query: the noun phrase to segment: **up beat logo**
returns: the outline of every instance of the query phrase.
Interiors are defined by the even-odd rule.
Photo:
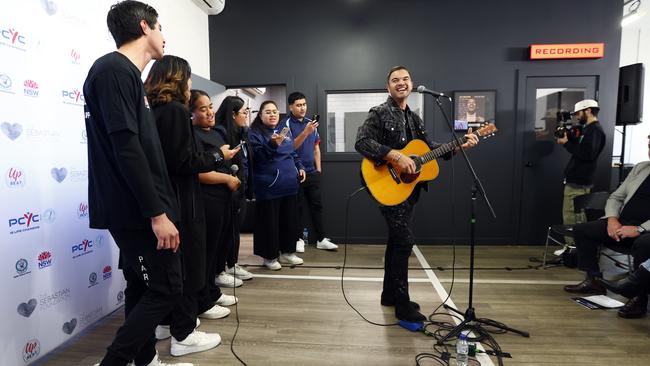
[[[15,272],[16,274],[12,277],[15,278],[21,277],[23,276],[32,273],[29,269],[29,263],[25,258],[21,258],[16,261],[14,268],[15,268]]]
[[[40,228],[39,224],[40,220],[40,214],[35,213],[27,211],[22,217],[16,217],[8,219],[9,229],[9,234],[11,235],[33,230],[39,229]]]
[[[92,240],[84,239],[81,243],[73,245],[72,248],[73,259],[89,254],[93,252],[93,242]]]
[[[89,215],[89,208],[87,203],[85,202],[81,202],[78,207],[77,210],[77,214],[79,219],[88,219]]]
[[[97,279],[97,274],[96,272],[92,272],[89,274],[88,281],[89,279],[89,284],[88,288],[90,288],[98,284]]]
[[[3,27],[0,30],[0,44],[16,49],[26,51],[27,39],[19,30],[13,28]]]
[[[28,79],[23,82],[24,89],[24,95],[28,97],[34,97],[34,98],[38,97],[39,92],[39,88],[38,84],[34,81],[29,79]]]
[[[25,345],[22,351],[22,354],[24,362],[26,363],[30,362],[36,358],[40,353],[40,342],[36,339],[30,339]]]
[[[20,168],[16,167],[10,167],[5,175],[5,179],[7,187],[12,188],[22,188],[26,185],[25,175],[24,171]]]
[[[51,266],[52,264],[52,256],[51,252],[47,251],[44,251],[39,254],[37,258],[38,262],[38,267],[39,269],[43,269]]]
[[[109,265],[108,265],[103,268],[103,280],[106,280],[111,278],[112,274],[112,267]]]
[[[72,49],[70,53],[70,57],[71,61],[72,64],[79,65],[80,63],[80,59],[81,55],[78,50]]]
[[[12,124],[8,122],[3,122],[0,126],[0,128],[5,135],[6,136],[12,141],[16,139],[22,134],[23,130],[23,129],[22,125],[18,123],[14,123]]]
[[[15,94],[13,90],[12,89],[12,84],[13,84],[12,80],[8,75],[4,74],[0,74],[0,92],[3,92],[11,94]]]
[[[82,92],[77,89],[72,89],[74,90],[62,90],[62,102],[65,104],[75,105],[79,106],[83,106],[85,101],[85,99]]]

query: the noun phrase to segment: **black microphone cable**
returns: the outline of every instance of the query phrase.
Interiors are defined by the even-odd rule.
[[[235,298],[235,308],[236,328],[231,340],[230,349],[231,352],[234,356],[242,365],[247,366],[247,365],[237,354],[234,349],[234,343],[240,327],[240,321],[238,309],[238,304],[239,300],[236,296],[236,288],[235,284],[237,271],[237,267],[236,263],[233,267],[233,295]],[[235,227],[235,223],[239,220],[234,217],[239,214],[240,207],[235,213],[234,206],[234,193],[233,195],[233,199],[231,203],[231,212],[233,221],[231,226],[233,235],[233,248],[234,246],[234,241],[236,236],[241,235]],[[237,165],[233,164],[231,167],[232,172],[235,177],[239,169]]]

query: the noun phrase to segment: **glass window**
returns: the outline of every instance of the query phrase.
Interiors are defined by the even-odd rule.
[[[337,91],[335,92],[328,92],[327,97],[327,152],[355,152],[354,146],[358,129],[365,120],[371,108],[385,102],[388,96],[387,92],[372,91],[364,92],[345,92]],[[423,98],[421,94],[413,93],[409,97],[408,104],[412,111],[418,114],[423,118]]]
[[[568,112],[573,112],[574,105],[579,101],[585,99],[586,88],[537,88],[536,93],[535,126],[535,135],[537,140],[554,140],[554,132],[560,123],[572,123],[568,118]]]

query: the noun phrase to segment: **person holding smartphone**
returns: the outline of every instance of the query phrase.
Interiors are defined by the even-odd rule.
[[[307,118],[307,103],[305,95],[300,92],[293,92],[287,97],[290,111],[285,123],[290,127],[293,137],[293,145],[304,166],[307,175],[305,181],[301,183],[298,195],[298,239],[296,245],[296,251],[300,253],[304,252],[306,242],[300,237],[303,232],[303,227],[307,227],[309,221],[305,219],[303,212],[303,202],[307,206],[313,227],[316,234],[316,249],[334,250],[339,247],[325,236],[322,217],[323,205],[320,190],[321,170],[320,137],[318,133],[318,114],[311,119]]]
[[[249,139],[253,152],[253,178],[256,201],[255,214],[254,245],[254,254],[263,257],[263,265],[272,270],[279,270],[282,266],[279,262],[293,265],[303,264],[303,260],[296,255],[297,225],[297,195],[300,182],[305,180],[306,174],[302,163],[293,146],[293,137],[289,128],[285,125],[280,124],[280,116],[276,102],[266,101],[261,104],[258,115],[252,123],[249,135]]]

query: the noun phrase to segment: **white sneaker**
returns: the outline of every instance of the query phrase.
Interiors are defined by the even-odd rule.
[[[224,306],[231,306],[237,303],[238,302],[238,298],[234,296],[225,294],[226,293],[222,293],[218,300],[216,302],[217,305]]]
[[[317,246],[316,244],[317,249],[329,250],[333,250],[338,249],[338,246],[332,242],[329,238],[323,238],[323,240],[317,241]]]
[[[157,340],[163,340],[171,337],[170,326],[168,325],[158,325],[155,331],[155,336]],[[196,325],[195,329],[199,327],[200,325],[200,321],[197,317],[196,321]]]
[[[243,268],[241,267],[236,263],[235,264],[232,268],[227,268],[225,272],[230,275],[234,276],[239,279],[242,280],[249,280],[253,278],[253,274],[252,274]]]
[[[214,306],[203,313],[199,315],[199,317],[209,319],[218,319],[223,318],[229,315],[232,312],[227,308],[223,307],[219,305],[214,305]]]
[[[296,243],[296,252],[299,253],[304,253],[305,251],[305,243],[303,239],[298,239]]]
[[[190,363],[178,363],[170,364],[162,362],[158,357],[158,356],[157,352],[153,359],[147,366],[194,366],[194,364]]]
[[[279,259],[280,262],[295,265],[299,265],[304,263],[304,261],[294,253],[283,253],[285,254],[280,254]]]
[[[195,330],[186,337],[183,341],[179,341],[172,337],[171,342],[171,348],[170,352],[172,356],[180,356],[192,353],[200,352],[211,349],[219,345],[221,341],[220,335],[216,333],[206,333]]]
[[[243,281],[229,274],[228,274],[224,271],[219,274],[215,279],[215,283],[217,286],[224,287],[228,288],[239,287],[243,285]]]
[[[282,267],[280,263],[279,263],[277,259],[273,259],[269,260],[268,259],[264,259],[263,264],[265,266],[269,269],[272,270],[280,270]]]

